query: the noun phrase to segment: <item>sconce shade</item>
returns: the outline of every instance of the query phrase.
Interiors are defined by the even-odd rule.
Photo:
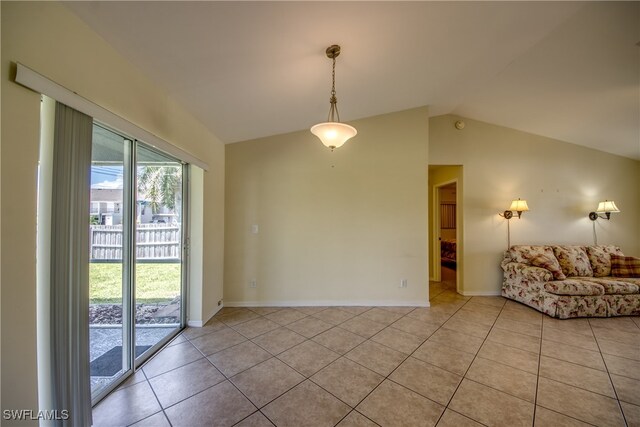
[[[348,140],[357,134],[357,130],[350,125],[338,122],[322,122],[311,127],[310,131],[319,138],[326,147],[333,149],[340,147]]]
[[[598,213],[611,213],[609,212],[619,213],[620,211],[617,207],[614,201],[610,201],[606,200],[604,202],[600,202],[596,211]]]
[[[519,212],[529,211],[528,205],[526,200],[516,199],[518,200],[513,200],[509,209],[510,211],[514,211]]]

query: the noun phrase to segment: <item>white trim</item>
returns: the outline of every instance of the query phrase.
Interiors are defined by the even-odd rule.
[[[219,305],[221,306],[216,307],[205,319],[196,321],[194,320],[188,320],[186,324],[190,327],[201,327],[203,326],[225,306],[223,305]]]
[[[43,94],[86,114],[116,130],[122,132],[187,163],[193,164],[207,171],[209,168],[208,164],[189,153],[119,116],[53,81],[18,62],[15,81],[20,84],[39,93]]]
[[[471,291],[463,292],[462,295],[465,296],[501,296],[501,290],[497,290],[499,291]]]
[[[430,303],[423,300],[413,301],[375,301],[371,300],[359,301],[355,301],[315,300],[303,300],[301,301],[237,301],[225,302],[225,307],[292,307],[337,306],[376,306],[381,307],[385,306],[394,307],[430,307]]]

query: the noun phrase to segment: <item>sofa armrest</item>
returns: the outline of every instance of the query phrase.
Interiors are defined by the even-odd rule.
[[[543,268],[528,265],[523,263],[511,262],[502,263],[502,269],[503,267],[505,281],[518,285],[523,286],[533,283],[542,283],[554,280],[551,272]]]

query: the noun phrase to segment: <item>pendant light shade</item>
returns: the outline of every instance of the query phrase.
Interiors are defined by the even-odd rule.
[[[355,128],[349,125],[338,122],[325,122],[314,125],[310,130],[313,134],[317,136],[324,145],[329,148],[334,149],[342,146],[346,141],[355,136],[357,132]]]
[[[336,58],[340,53],[340,45],[331,45],[326,50],[326,54],[328,58],[332,59],[333,63],[332,72],[332,87],[330,101],[330,108],[327,121],[315,125],[310,128],[311,132],[319,138],[322,143],[333,151],[334,149],[342,146],[348,140],[357,134],[357,130],[351,126],[340,122],[337,106],[337,100],[335,88],[335,70]]]

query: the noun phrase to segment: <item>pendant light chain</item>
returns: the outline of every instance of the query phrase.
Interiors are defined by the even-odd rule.
[[[335,118],[337,115],[337,121],[340,122],[339,113],[337,107],[337,100],[335,86],[335,75],[336,59],[335,55],[332,59],[333,63],[332,68],[332,86],[330,102],[330,109],[328,117],[328,122],[336,122]]]

